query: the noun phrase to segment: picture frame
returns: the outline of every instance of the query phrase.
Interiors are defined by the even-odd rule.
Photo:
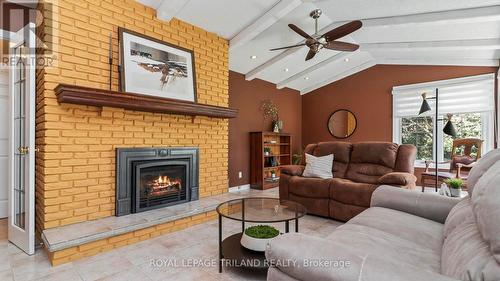
[[[129,92],[178,100],[193,102],[197,103],[197,94],[195,64],[194,51],[178,46],[123,28],[119,28],[121,77],[120,78],[121,90],[124,92]]]

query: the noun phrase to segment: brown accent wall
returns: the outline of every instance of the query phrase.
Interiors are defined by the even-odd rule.
[[[304,144],[336,140],[328,131],[327,122],[330,114],[339,109],[348,109],[357,116],[358,126],[354,134],[344,141],[392,141],[392,87],[402,85],[418,83],[490,73],[496,73],[498,68],[494,67],[431,66],[382,65],[378,65],[328,85],[302,96],[302,139]],[[416,174],[421,175],[421,169],[417,169]]]
[[[293,152],[299,152],[302,144],[301,137],[301,114],[302,110],[301,103],[301,97],[298,91],[287,89],[278,90],[274,84],[256,79],[252,81],[246,81],[244,75],[239,73],[230,71],[229,76],[229,107],[239,109],[238,117],[229,121],[229,187],[249,184],[250,166],[250,144],[249,133],[253,131],[271,131],[271,120],[264,120],[260,110],[261,102],[266,99],[271,99],[277,104],[280,110],[280,117],[284,122],[284,132],[292,134]],[[242,178],[238,178],[239,170],[243,173]]]
[[[357,116],[358,126],[355,133],[345,141],[392,141],[392,87],[400,85],[417,83],[497,72],[497,67],[471,67],[449,66],[415,66],[393,65],[378,65],[333,83],[302,96],[302,123],[303,127],[302,138],[304,144],[335,140],[328,132],[327,123],[330,114],[339,109],[348,109]]]

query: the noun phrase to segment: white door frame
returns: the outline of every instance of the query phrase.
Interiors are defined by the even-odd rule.
[[[30,23],[18,32],[16,38],[11,38],[10,59],[16,59],[16,55],[12,53],[16,48],[25,44],[27,52],[27,61],[24,67],[25,71],[25,77],[24,88],[20,82],[19,89],[23,89],[25,94],[18,96],[25,98],[18,101],[25,103],[24,114],[18,112],[18,120],[15,119],[15,114],[16,95],[15,82],[19,80],[19,68],[15,66],[9,66],[9,95],[10,99],[9,124],[9,203],[8,236],[11,242],[30,255],[34,254],[35,250],[35,156],[35,104],[36,100],[35,91],[35,67],[34,62],[35,55],[34,50],[36,38],[34,32],[34,24]],[[15,134],[15,121],[23,122],[24,128],[21,132],[25,135],[19,134],[17,144]],[[24,213],[19,214],[16,211],[16,201],[13,195],[17,195],[18,204],[24,204]],[[24,199],[21,192],[16,193],[15,188],[24,189]],[[16,167],[16,157],[18,157],[19,161]],[[18,183],[16,185],[16,175]],[[20,119],[19,116],[25,116]],[[20,220],[25,223],[19,223]]]

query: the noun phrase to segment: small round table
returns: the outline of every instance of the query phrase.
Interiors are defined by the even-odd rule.
[[[285,222],[285,232],[289,233],[289,222],[295,220],[295,232],[299,231],[298,219],[302,217],[306,214],[306,209],[303,205],[291,201],[281,200],[277,198],[251,197],[231,200],[220,204],[216,209],[219,216],[219,273],[222,272],[223,259],[231,260],[231,264],[235,264],[246,267],[259,268],[266,268],[267,266],[264,252],[257,252],[244,248],[240,243],[241,237],[245,229],[245,222],[258,223],[274,223]],[[230,236],[222,241],[222,217],[242,222],[242,232]]]

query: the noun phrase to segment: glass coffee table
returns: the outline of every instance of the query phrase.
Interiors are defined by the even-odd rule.
[[[220,204],[216,209],[219,216],[219,272],[222,272],[223,260],[228,260],[230,265],[235,265],[245,267],[259,268],[263,269],[268,267],[264,252],[257,252],[244,248],[240,243],[242,235],[245,230],[245,223],[260,223],[264,224],[271,223],[279,223],[283,222],[285,227],[285,233],[289,233],[290,221],[295,221],[295,232],[299,232],[299,227],[298,220],[306,214],[306,209],[303,205],[291,201],[281,200],[277,198],[251,197],[231,200]],[[242,232],[230,236],[222,240],[222,217],[241,222]]]

